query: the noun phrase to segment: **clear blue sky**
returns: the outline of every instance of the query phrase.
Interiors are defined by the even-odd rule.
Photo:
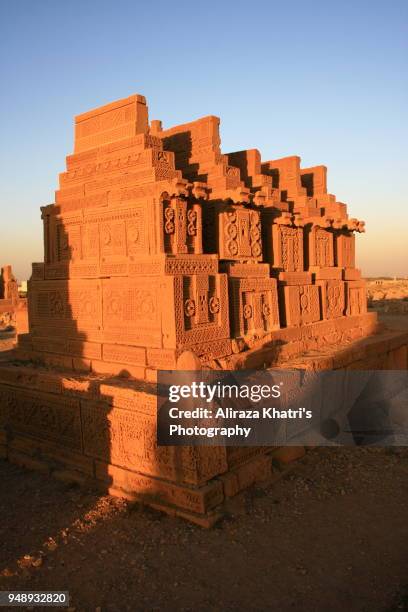
[[[0,198],[1,206],[0,263],[12,263],[20,279],[30,275],[30,261],[42,261],[42,234],[39,206],[52,202],[59,172],[64,170],[65,156],[73,151],[73,115],[133,93],[146,95],[151,119],[161,119],[166,127],[211,114],[221,117],[222,148],[225,152],[257,147],[265,160],[292,154],[300,155],[305,166],[325,163],[329,169],[329,191],[348,204],[351,215],[367,221],[367,234],[358,238],[358,262],[366,275],[408,275],[407,52],[408,2],[400,0],[380,1],[240,1],[170,2],[83,0],[0,0],[1,154]]]

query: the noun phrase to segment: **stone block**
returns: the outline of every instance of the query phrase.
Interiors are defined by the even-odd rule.
[[[231,309],[231,330],[234,337],[253,335],[263,337],[266,333],[279,328],[279,319],[277,285],[276,280],[271,278],[238,278],[234,277],[229,279],[229,289]]]
[[[45,462],[18,452],[11,449],[8,450],[7,458],[11,463],[30,470],[44,472],[42,473],[48,474],[50,473],[50,469],[49,465]]]
[[[206,215],[204,219],[207,228],[213,223],[216,231],[216,244],[211,240],[211,236],[208,236],[207,245],[207,249],[215,248],[218,252],[221,260],[232,261],[262,261],[262,248],[261,225],[260,211],[253,209],[236,206],[220,204],[206,208]]]
[[[315,281],[320,290],[321,310],[323,319],[330,319],[340,317],[344,315],[346,301],[345,300],[345,285],[343,281],[339,280],[327,280],[323,281]]]
[[[144,96],[134,95],[129,97],[98,108],[79,115],[75,119],[75,153],[81,153],[108,143],[110,143],[142,133],[147,133],[148,129],[148,122],[146,102]]]
[[[222,483],[223,487],[224,497],[232,497],[236,495],[240,490],[239,482],[237,473],[233,472],[228,472],[228,473],[221,475],[219,478]]]
[[[354,234],[346,230],[335,233],[335,241],[336,263],[337,266],[345,268],[354,269],[355,267],[355,238]]]
[[[271,475],[271,459],[268,455],[264,455],[241,466],[235,470],[238,480],[238,486],[240,491],[250,486],[255,483],[267,480]]]
[[[303,228],[294,226],[274,223],[266,228],[267,236],[268,251],[270,259],[269,260],[272,266],[284,272],[304,272],[303,239]]]
[[[367,305],[366,286],[364,281],[346,281],[346,314],[349,316],[361,315],[367,312]]]
[[[302,446],[290,446],[286,447],[282,447],[272,452],[272,458],[282,463],[291,463],[291,462],[301,458],[305,455],[305,448]]]
[[[327,193],[327,170],[326,166],[322,165],[308,168],[300,169],[301,180],[301,184],[306,190],[308,197],[318,197]]]
[[[304,286],[286,286],[282,288],[284,299],[284,313],[285,321],[287,326],[299,326],[315,322],[321,319],[319,292],[319,287],[312,285]]]
[[[397,348],[392,350],[389,354],[389,359],[388,363],[391,369],[400,370],[408,370],[408,356],[407,345]]]
[[[219,505],[224,500],[222,483],[215,480],[203,487],[197,488],[182,486],[163,480],[158,480],[142,474],[99,462],[96,462],[96,477],[101,480],[109,482],[111,486],[121,489],[126,492],[135,495],[140,499],[146,502],[161,503],[167,506],[182,509],[200,514],[204,514]]]
[[[331,267],[335,265],[334,258],[334,234],[326,228],[314,224],[308,232],[308,239],[307,243],[308,247],[307,252],[307,265],[309,269],[314,267],[323,268]]]
[[[350,281],[361,280],[361,272],[359,269],[353,268],[344,268],[343,271],[343,279],[347,281]]]
[[[299,285],[307,285],[312,284],[312,273],[304,271],[304,272],[300,271],[298,272],[280,272],[278,276],[279,284],[280,286]]]
[[[309,270],[313,275],[313,277],[316,281],[321,280],[340,280],[344,279],[344,272],[342,268],[337,267],[333,266],[334,267],[321,267],[323,268],[315,267],[310,267]]]

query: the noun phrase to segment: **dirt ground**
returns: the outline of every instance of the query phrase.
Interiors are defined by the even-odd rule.
[[[226,518],[213,530],[205,530],[140,506],[61,483],[42,474],[27,471],[0,460],[0,590],[69,590],[71,612],[145,610],[176,611],[237,611],[394,612],[408,609],[408,449],[342,448],[338,449],[320,448],[310,452],[287,471],[278,472],[275,482],[254,487],[230,502]],[[391,327],[407,330],[408,316],[382,315],[381,319]],[[0,346],[4,355],[12,346],[12,338],[3,336]]]
[[[408,449],[343,448],[339,449],[319,448],[311,451],[275,482],[252,488],[231,502],[228,515],[216,528],[206,530],[124,501],[66,485],[39,473],[33,473],[0,460],[0,590],[70,590],[72,611],[179,610],[206,610],[349,611],[387,611],[408,610]]]

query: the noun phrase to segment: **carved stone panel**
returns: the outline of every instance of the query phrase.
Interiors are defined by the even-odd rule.
[[[174,305],[174,310],[169,310],[167,316],[163,318],[165,329],[164,339],[166,346],[185,349],[192,348],[196,345],[218,340],[229,338],[228,290],[227,283],[227,276],[223,274],[208,275],[203,274],[168,277],[172,285],[172,301]]]
[[[261,337],[271,331],[279,328],[279,318],[277,288],[277,280],[270,278],[230,278],[229,281],[231,308],[231,333],[232,337],[236,337],[254,335]]]
[[[70,224],[64,225],[64,223],[58,223],[56,226],[56,260],[60,262],[65,261],[70,261],[82,258],[81,245],[81,226],[78,224]]]
[[[238,207],[230,206],[218,214],[218,244],[220,259],[238,261],[253,260],[262,261],[262,247],[260,217],[259,211]]]
[[[35,437],[41,440],[50,441],[67,448],[78,451],[82,451],[79,400],[70,398],[60,398],[53,394],[43,393],[32,390],[22,390],[0,386],[0,426],[12,432]],[[26,380],[26,387],[29,386]]]
[[[319,227],[313,227],[309,233],[308,248],[309,246],[308,258],[310,267],[318,266],[319,267],[327,267],[334,266],[334,257],[333,234],[330,230]]]
[[[273,224],[272,229],[272,241],[273,257],[272,264],[274,268],[280,269],[286,272],[300,272],[304,270],[303,255],[303,229],[300,227],[295,227],[277,224]]]
[[[103,322],[104,338],[106,342],[135,345],[157,347],[161,346],[161,310],[164,305],[157,278],[141,277],[137,278],[128,278],[125,282],[121,279],[110,278],[102,280],[103,294]]]
[[[119,256],[126,256],[126,241],[125,222],[121,220],[115,221],[106,220],[106,221],[100,224],[99,232],[100,234],[100,252],[102,261],[106,260],[112,257]]]
[[[345,309],[345,286],[343,281],[339,280],[323,280],[316,283],[320,288],[320,292],[322,311],[322,319],[330,319],[343,316]]]
[[[156,416],[133,410],[124,410],[107,406],[87,403],[82,410],[84,437],[84,450],[85,454],[128,469],[133,469],[146,474],[159,475],[164,478],[175,479],[177,475],[175,467],[172,463],[172,447],[157,447],[156,440]]]
[[[157,446],[157,418],[155,413],[145,409],[143,396],[140,394],[133,399],[129,410],[108,406],[100,402],[86,402],[81,411],[85,454],[109,463],[147,474],[175,481],[196,484],[203,482],[226,469],[225,460],[225,449],[212,449],[211,454],[202,448]]]
[[[350,316],[365,314],[367,311],[367,303],[366,286],[364,281],[347,281],[346,283],[347,301],[346,314]]]
[[[354,233],[341,233],[336,235],[336,265],[340,267],[349,268],[355,268],[355,237]]]
[[[166,253],[177,254],[183,254],[192,253],[197,254],[202,253],[202,221],[201,206],[197,203],[188,202],[185,198],[171,198],[162,202],[162,213],[163,217],[162,221],[164,249]]]
[[[145,254],[146,248],[145,231],[143,227],[143,216],[137,212],[134,216],[126,220],[126,231],[127,253],[130,256],[141,254]]]
[[[102,324],[100,280],[89,280],[75,279],[65,281],[59,280],[35,281],[30,284],[30,322],[34,328],[39,327],[44,331],[49,327],[54,328],[57,334],[63,333],[66,328],[78,332],[83,330],[100,329]]]
[[[315,285],[308,285],[304,286],[287,286],[283,287],[284,305],[284,309],[287,326],[298,326],[319,321],[321,318],[319,296],[319,287]]]
[[[84,259],[99,261],[100,254],[99,241],[99,227],[97,223],[84,223],[82,230],[82,250]]]

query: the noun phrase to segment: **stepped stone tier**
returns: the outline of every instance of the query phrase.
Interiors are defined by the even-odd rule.
[[[115,373],[126,367],[136,378],[154,378],[154,369],[175,367],[182,352],[191,351],[203,365],[220,359],[226,367],[231,356],[282,334],[280,330],[313,325],[308,335],[322,344],[334,340],[322,322],[333,321],[330,329],[338,330],[339,338],[372,332],[373,318],[366,315],[365,285],[355,265],[355,234],[364,231],[364,222],[348,216],[346,206],[327,193],[325,166],[301,169],[299,156],[263,162],[257,149],[224,154],[220,151],[219,118],[211,116],[165,130],[159,121],[149,122],[145,97],[135,95],[76,117],[74,154],[67,157],[67,170],[60,174],[55,203],[41,208],[44,227],[44,262],[34,264],[30,287],[30,341],[33,350],[43,355],[44,360],[54,364],[54,356],[81,358],[91,370]]]
[[[406,341],[395,333],[362,340],[377,330],[376,314],[367,313],[364,281],[355,265],[355,234],[364,231],[364,222],[349,217],[346,205],[327,192],[325,166],[302,169],[297,156],[262,162],[258,149],[221,153],[218,117],[211,116],[164,130],[160,121],[149,121],[145,97],[135,95],[75,117],[75,146],[60,177],[54,203],[41,208],[44,227],[44,262],[34,263],[29,284],[29,334],[20,336],[19,347],[0,368],[0,450],[12,461],[52,471],[61,477],[91,477],[114,493],[137,497],[202,524],[212,524],[224,499],[271,472],[271,449],[157,447],[155,382],[158,369],[256,368],[289,363],[287,359],[302,359],[306,367],[346,367],[359,362],[375,367],[406,366]]]

